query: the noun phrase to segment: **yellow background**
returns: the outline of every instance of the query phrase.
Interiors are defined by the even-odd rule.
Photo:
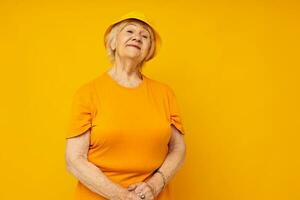
[[[113,19],[131,10],[137,9],[145,12],[154,20],[163,40],[163,45],[157,57],[145,66],[144,73],[153,78],[170,84],[176,92],[182,112],[183,120],[186,131],[187,157],[183,168],[176,174],[171,184],[177,200],[293,200],[300,199],[299,118],[300,109],[299,102],[299,33],[300,7],[298,1],[110,1],[5,1],[1,0],[0,6],[1,80],[1,137],[0,200],[26,199],[35,200],[70,199],[75,185],[75,178],[66,171],[64,162],[65,134],[72,94],[81,84],[97,76],[110,66],[102,43],[104,30]]]

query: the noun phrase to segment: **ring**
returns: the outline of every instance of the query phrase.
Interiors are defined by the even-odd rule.
[[[145,199],[145,194],[141,193],[139,193],[139,197],[142,199]]]

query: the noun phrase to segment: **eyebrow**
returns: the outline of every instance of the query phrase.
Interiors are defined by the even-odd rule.
[[[135,23],[131,22],[129,22],[124,28],[129,25],[133,25],[137,27],[137,25]],[[143,28],[146,33],[150,34],[148,30],[142,25]]]

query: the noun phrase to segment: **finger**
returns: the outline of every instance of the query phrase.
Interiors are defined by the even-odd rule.
[[[135,183],[130,185],[129,184],[128,189],[136,188],[138,185],[138,183]]]
[[[151,191],[150,191],[146,189],[142,190],[144,191],[140,191],[142,192],[137,194],[140,198],[141,193],[145,195],[145,199],[148,200],[153,200],[154,198]]]
[[[139,196],[133,191],[131,192],[130,193],[128,197],[128,200],[141,200]]]
[[[146,182],[147,187],[148,187],[154,197],[155,194],[155,190],[154,187],[150,184]]]
[[[144,188],[144,190],[145,194],[146,192],[149,199],[153,199],[154,198],[154,194],[152,190],[147,183],[145,190]]]
[[[144,188],[148,187],[146,185],[146,183],[142,182],[135,188],[135,193],[137,194],[143,191],[144,189]]]
[[[137,186],[141,184],[142,183],[135,183],[130,185],[129,185],[127,189],[129,190],[133,190],[136,189]]]
[[[130,187],[129,185],[127,189],[130,191],[133,190],[138,186],[134,185],[130,185]]]
[[[148,197],[147,199],[152,196],[154,195],[152,192],[152,191],[147,184],[142,184],[138,186],[135,190],[136,194],[141,194],[139,193],[147,194],[147,198]]]

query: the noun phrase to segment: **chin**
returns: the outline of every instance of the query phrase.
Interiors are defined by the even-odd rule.
[[[140,57],[140,54],[138,53],[133,53],[131,54],[126,54],[123,56],[130,58],[134,58],[135,59]]]

